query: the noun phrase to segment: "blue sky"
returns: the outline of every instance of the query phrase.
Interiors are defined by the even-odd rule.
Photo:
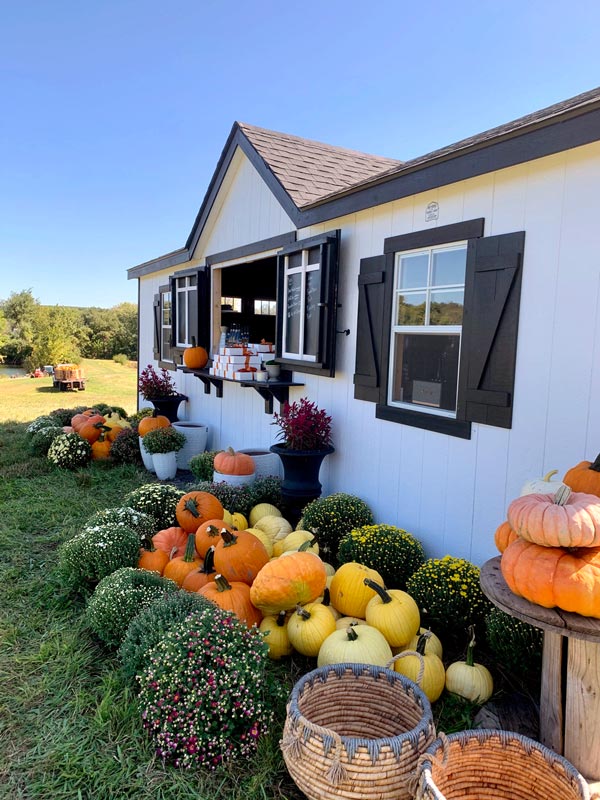
[[[0,300],[29,287],[41,303],[107,307],[136,299],[136,281],[126,281],[127,268],[184,245],[233,122],[237,120],[359,150],[406,160],[600,85],[599,49],[600,3],[526,0],[431,2],[328,0],[301,2],[182,0],[5,0],[0,8]]]

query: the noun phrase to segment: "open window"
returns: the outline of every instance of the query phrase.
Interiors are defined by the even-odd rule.
[[[384,255],[363,259],[360,266],[355,383],[355,398],[376,403],[376,417],[470,439],[471,421],[511,428],[524,232],[483,238],[483,218],[389,238],[384,241]]]

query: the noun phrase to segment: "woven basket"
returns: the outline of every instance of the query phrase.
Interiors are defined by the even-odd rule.
[[[567,760],[535,741],[516,733],[496,730],[461,731],[447,736],[441,734],[420,758],[415,783],[416,789],[415,800],[464,800],[471,797],[480,800],[591,800],[588,784],[579,773]]]
[[[429,702],[419,687],[403,675],[382,667],[352,663],[343,663],[319,668],[307,674],[294,686],[288,706],[281,747],[288,770],[295,783],[310,800],[338,800],[343,797],[355,800],[410,800],[408,785],[419,758],[436,736]]]

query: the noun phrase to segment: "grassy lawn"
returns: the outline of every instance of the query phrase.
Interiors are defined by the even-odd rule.
[[[86,376],[86,391],[70,391],[62,392],[52,387],[52,377],[37,378],[21,377],[11,379],[4,376],[0,376],[0,422],[12,420],[17,421],[29,421],[38,416],[60,407],[72,407],[80,405],[92,405],[98,402],[111,403],[122,407],[129,413],[136,411],[137,397],[137,362],[129,362],[124,366],[109,360],[99,360],[83,359],[81,364]]]

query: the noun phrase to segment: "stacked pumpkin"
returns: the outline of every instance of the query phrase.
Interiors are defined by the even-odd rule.
[[[563,610],[600,619],[600,501],[597,494],[590,494],[589,490],[600,491],[600,473],[591,462],[583,462],[566,474],[564,480],[553,493],[540,493],[524,494],[509,505],[506,522],[497,529],[495,536],[496,544],[502,553],[501,566],[502,574],[513,593],[541,606],[549,608],[557,607]],[[575,490],[584,485],[588,492]]]
[[[112,443],[121,431],[132,426],[129,422],[117,412],[111,410],[108,414],[102,415],[95,409],[88,408],[72,417],[70,426],[66,426],[63,430],[68,433],[74,432],[91,444],[92,459],[100,460],[109,459]]]

